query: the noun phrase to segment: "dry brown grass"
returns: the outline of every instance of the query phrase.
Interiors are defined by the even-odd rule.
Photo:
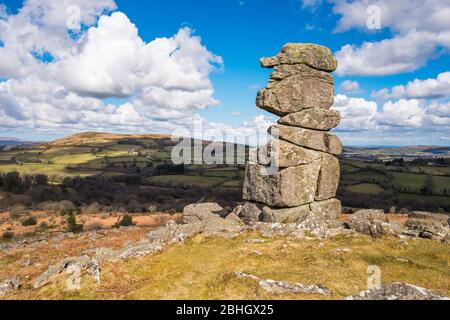
[[[15,299],[285,299],[341,299],[349,295],[366,289],[368,265],[378,265],[382,271],[382,283],[401,281],[424,287],[450,296],[450,246],[434,241],[418,239],[409,240],[407,244],[396,238],[373,239],[365,236],[339,237],[324,241],[318,240],[264,239],[255,234],[248,234],[237,239],[231,240],[198,236],[190,240],[183,246],[166,248],[162,254],[118,263],[107,263],[102,266],[102,284],[97,286],[88,275],[83,278],[83,286],[80,292],[71,292],[65,289],[65,275],[61,276],[57,282],[38,291],[28,289],[9,297]],[[62,241],[63,247],[57,248],[51,244],[34,249],[24,249],[6,256],[0,256],[0,280],[19,272],[22,277],[29,275],[33,280],[50,264],[60,260],[65,256],[78,255],[84,250],[98,246],[120,247],[128,240],[137,241],[144,236],[149,229],[139,228],[132,231],[120,232],[98,240],[70,239]],[[241,271],[267,279],[281,280],[309,284],[323,284],[333,291],[330,296],[306,294],[269,294],[261,290],[255,281],[235,279],[234,271]],[[21,269],[19,263],[26,255],[39,264]],[[254,238],[263,239],[265,243],[255,243],[246,241]],[[339,252],[338,248],[350,248],[351,252]],[[262,252],[261,256],[253,254],[255,250]]]

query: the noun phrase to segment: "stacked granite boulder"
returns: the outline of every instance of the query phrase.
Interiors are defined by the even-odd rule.
[[[334,81],[331,74],[337,67],[337,62],[328,48],[313,44],[286,44],[276,57],[260,59],[262,67],[274,68],[269,85],[258,93],[257,106],[281,117],[277,124],[269,128],[269,133],[275,138],[259,150],[256,159],[247,164],[244,188],[244,199],[262,206],[263,218],[264,222],[299,223],[311,215],[323,217],[328,220],[337,218],[341,213],[341,202],[335,198],[340,176],[339,162],[337,157],[342,151],[342,144],[336,135],[328,132],[339,124],[341,118],[339,112],[330,109],[334,102]],[[274,165],[279,169],[274,173],[269,172]]]

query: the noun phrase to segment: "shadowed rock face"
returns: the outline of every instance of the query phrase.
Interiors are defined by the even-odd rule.
[[[257,106],[282,117],[277,124],[267,130],[275,139],[259,149],[257,160],[257,164],[248,164],[244,186],[244,199],[265,204],[262,217],[264,221],[272,223],[300,223],[321,233],[327,226],[321,222],[336,219],[341,213],[341,203],[335,198],[340,176],[339,160],[335,156],[342,154],[342,144],[338,137],[328,131],[338,126],[341,119],[339,111],[330,110],[334,100],[334,81],[331,74],[337,67],[337,62],[328,48],[314,44],[295,44],[291,43],[284,46],[277,56],[260,59],[262,67],[274,68],[268,85],[258,93],[256,101]],[[278,173],[272,174],[274,167],[279,169]]]
[[[316,195],[315,200],[320,201],[329,199],[335,197],[339,183],[340,175],[340,166],[339,161],[336,157],[329,155],[325,153],[322,153],[322,160],[321,169],[319,175],[317,191]]]

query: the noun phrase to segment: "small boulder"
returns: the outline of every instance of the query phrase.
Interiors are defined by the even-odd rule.
[[[0,283],[0,296],[3,296],[15,291],[19,290],[21,286],[21,283],[20,278],[16,277],[13,277],[13,278],[5,280],[1,282]]]
[[[211,217],[217,216],[225,217],[227,214],[225,210],[221,206],[216,203],[201,203],[197,204],[192,204],[185,207],[183,211],[183,219],[184,223],[194,223],[198,222],[203,221]]]
[[[38,289],[44,286],[50,282],[51,278],[64,272],[71,266],[75,266],[81,270],[85,270],[99,282],[100,267],[98,261],[95,259],[91,259],[88,255],[84,255],[79,257],[72,257],[64,259],[58,263],[54,265],[49,267],[45,272],[38,277],[34,283],[33,288]]]
[[[283,294],[284,293],[309,293],[326,295],[330,294],[330,290],[324,286],[318,285],[310,285],[298,283],[291,283],[283,281],[276,281],[268,279],[269,280],[263,280],[259,281],[259,286],[265,291],[269,293]]]
[[[408,229],[410,233],[417,233],[419,237],[427,239],[442,239],[449,231],[447,227],[445,227],[439,222],[435,220],[413,219],[408,219],[405,225],[407,229]]]
[[[431,291],[427,289],[404,283],[393,283],[391,284],[383,285],[381,288],[364,291],[346,298],[348,300],[449,300],[449,298],[445,296],[440,295]]]
[[[244,223],[235,212],[235,211],[231,212],[226,218],[226,220],[230,220],[235,222],[239,224],[244,224]],[[240,210],[236,210],[240,212],[242,210],[242,205],[237,206],[240,207],[241,207]]]
[[[351,217],[351,221],[347,223],[351,230],[352,229],[362,234],[370,235],[375,238],[378,238],[385,234],[383,227],[383,224],[388,222],[387,218],[382,210],[365,209],[355,212]]]
[[[251,202],[246,202],[240,209],[238,213],[237,214],[240,220],[245,224],[250,226],[254,225],[260,221],[262,212],[261,205]]]
[[[414,211],[408,214],[409,218],[414,219],[424,220],[437,222],[443,224],[441,225],[449,227],[450,216],[445,214],[441,214],[426,212],[418,211]]]

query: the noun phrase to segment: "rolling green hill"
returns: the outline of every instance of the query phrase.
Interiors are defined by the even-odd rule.
[[[32,175],[40,173],[47,175],[51,184],[59,184],[67,177],[90,177],[103,178],[139,175],[143,184],[168,188],[196,186],[203,188],[213,188],[230,189],[238,191],[242,188],[245,171],[244,165],[186,165],[181,168],[174,167],[171,161],[172,148],[179,142],[173,141],[169,135],[124,135],[87,132],[47,143],[16,147],[0,153],[0,173],[17,172],[23,175]],[[418,164],[402,163],[384,163],[380,161],[364,161],[358,156],[354,159],[348,157],[349,150],[356,153],[355,149],[350,148],[341,160],[341,183],[338,193],[345,205],[360,207],[384,207],[395,206],[400,207],[445,209],[450,212],[450,166],[423,163]],[[409,155],[415,152],[444,152],[447,148],[415,147],[399,149],[395,152],[405,152]],[[428,180],[434,185],[431,193],[424,188]],[[375,152],[371,148],[369,153]],[[209,142],[203,142],[204,146]],[[376,152],[382,152],[378,148]]]

